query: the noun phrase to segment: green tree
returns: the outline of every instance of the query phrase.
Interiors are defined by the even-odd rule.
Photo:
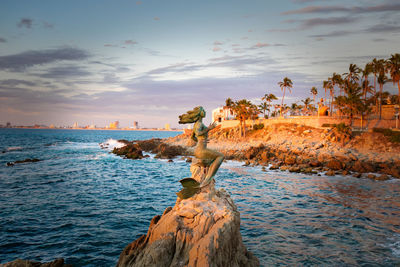
[[[309,114],[311,110],[311,102],[312,102],[311,98],[307,97],[305,100],[301,100],[301,101],[304,105],[303,111],[303,115],[309,115]]]
[[[266,102],[268,108],[267,109],[268,113],[268,117],[269,117],[269,113],[271,105],[271,103],[273,100],[277,100],[277,97],[273,94],[269,93],[271,94],[265,94],[263,98],[262,96],[262,100]],[[265,115],[264,116],[265,118]]]
[[[263,113],[263,117],[266,118],[267,118],[266,111],[270,109],[269,108],[267,102],[263,102],[259,105],[258,106],[259,110]]]
[[[291,80],[287,77],[285,77],[282,82],[279,82],[278,84],[283,92],[282,102],[280,110],[281,114],[282,117],[283,115],[282,111],[283,105],[284,100],[286,89],[288,89],[290,93],[291,91],[292,86],[293,88],[293,84]]]
[[[361,87],[357,83],[352,80],[347,80],[347,78],[344,82],[344,95],[342,96],[335,97],[335,101],[337,106],[341,113],[342,113],[349,116],[350,120],[350,126],[351,124],[352,126],[353,122],[354,115],[359,113],[360,108],[359,106],[363,104],[362,97],[362,91]]]
[[[348,81],[358,82],[359,80],[359,74],[361,71],[361,69],[355,64],[350,64],[349,67],[349,72],[343,74]]]
[[[238,119],[240,124],[240,136],[246,137],[246,120],[251,119],[255,119],[259,113],[257,106],[253,104],[249,101],[245,99],[243,99],[238,101],[234,102],[232,107],[236,115],[236,119]]]
[[[378,78],[378,82],[380,89],[379,95],[380,93],[379,102],[379,119],[381,119],[382,113],[382,100],[383,86],[388,80],[388,79],[384,72],[380,72]]]
[[[390,56],[392,57],[388,59],[386,67],[387,67],[387,70],[391,77],[391,79],[394,85],[397,83],[398,89],[398,103],[400,103],[400,54],[396,53],[396,54]]]
[[[312,93],[314,105],[315,107],[316,103],[315,99],[318,94],[318,91],[316,87],[312,87],[310,91],[311,95]]]

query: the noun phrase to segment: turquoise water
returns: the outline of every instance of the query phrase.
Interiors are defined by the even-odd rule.
[[[52,130],[0,129],[0,263],[22,258],[40,261],[49,261],[59,257],[76,266],[115,266],[121,251],[126,245],[146,232],[151,218],[175,203],[175,192],[179,190],[178,180],[189,175],[189,164],[179,159],[171,163],[151,157],[138,161],[122,159],[100,148],[99,144],[108,140],[126,139],[130,140],[174,136],[174,132]],[[217,175],[217,187],[223,187],[231,194],[241,213],[241,231],[245,245],[259,258],[263,266],[285,265],[392,266],[400,263],[400,179],[382,182],[339,176],[332,177],[286,173],[276,171],[262,172],[260,168],[243,167],[237,162],[225,162]],[[39,158],[41,162],[17,164],[13,167],[6,167],[7,162],[21,160],[26,158]]]

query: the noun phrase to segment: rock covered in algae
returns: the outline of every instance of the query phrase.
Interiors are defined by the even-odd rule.
[[[155,216],[152,220],[147,233],[127,246],[121,254],[117,266],[190,266],[194,267],[213,266],[260,266],[257,258],[245,248],[240,232],[240,215],[235,204],[225,190],[215,191],[213,183],[191,198],[183,200],[178,198],[174,208],[168,207],[161,216]]]

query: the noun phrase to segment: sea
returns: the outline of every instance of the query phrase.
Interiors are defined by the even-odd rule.
[[[180,190],[179,179],[190,176],[189,163],[179,157],[172,162],[151,157],[139,160],[124,159],[111,153],[112,148],[120,145],[119,139],[138,140],[176,136],[180,132],[34,129],[0,129],[0,263],[5,263],[18,258],[44,262],[60,258],[75,266],[115,266],[122,251],[129,243],[146,233],[151,219],[160,214],[169,206],[173,206],[176,200],[175,192]],[[223,188],[228,191],[238,207],[241,217],[241,233],[245,246],[258,257],[262,266],[400,266],[400,179],[381,181],[345,176],[334,176],[297,174],[275,170],[264,171],[259,167],[245,167],[242,162],[228,161],[223,163],[215,178],[217,188]],[[41,161],[24,163],[7,166],[7,162],[36,158]],[[108,149],[102,149],[101,144],[107,144]]]

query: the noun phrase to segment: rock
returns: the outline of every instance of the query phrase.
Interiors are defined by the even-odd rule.
[[[320,162],[318,161],[312,161],[308,164],[313,167],[317,167],[320,166]]]
[[[285,164],[290,165],[294,165],[296,162],[296,157],[294,156],[287,156],[285,159]]]
[[[326,167],[330,168],[332,170],[339,170],[343,168],[343,166],[341,162],[337,160],[333,159],[329,161],[326,165]]]
[[[264,172],[266,172],[267,171],[265,165],[264,167],[263,165],[261,170]]]
[[[326,172],[325,175],[330,176],[335,176],[335,171],[331,170],[330,170]]]
[[[293,166],[289,168],[289,172],[298,172],[296,173],[300,172],[300,167],[298,166]]]
[[[194,267],[207,266],[260,266],[258,259],[250,252],[244,246],[240,232],[240,216],[236,206],[224,189],[217,191],[212,187],[206,191],[202,191],[191,198],[184,200],[178,199],[174,207],[166,209],[162,216],[155,216],[152,220],[147,233],[127,246],[120,255],[117,267],[134,266],[190,266]]]
[[[373,174],[369,174],[366,176],[370,179],[375,179],[376,177],[377,176]]]
[[[356,161],[352,167],[352,170],[356,172],[362,173],[371,172],[375,172],[375,168],[372,164],[365,162],[360,161]]]
[[[171,159],[168,160],[169,164],[170,163],[174,161]]]
[[[31,158],[28,158],[24,160],[20,160],[13,162],[8,162],[7,161],[6,166],[14,166],[16,164],[27,163],[31,163],[40,161],[39,159],[35,158],[29,159]]]
[[[342,175],[346,176],[347,175],[350,173],[346,170],[344,170],[343,172],[342,170]]]
[[[279,165],[275,164],[275,165],[270,166],[270,168],[268,169],[273,170],[279,169]]]
[[[375,180],[377,180],[382,181],[389,180],[389,179],[388,175],[384,174],[381,175],[376,177],[375,176]]]
[[[157,153],[155,157],[156,158],[168,159],[172,159],[176,157],[177,156],[186,154],[186,149],[183,149],[185,148],[179,146],[171,145],[164,143],[162,143],[154,149],[153,150],[152,152],[154,153],[156,152]]]
[[[352,176],[356,178],[361,178],[362,174],[360,173],[353,173]]]
[[[17,259],[11,262],[10,262],[3,264],[0,265],[2,267],[72,267],[72,265],[64,263],[64,259],[60,258],[61,259],[57,259],[51,262],[44,263],[27,260]]]
[[[189,163],[193,162],[192,161],[192,159],[193,158],[190,157],[186,158],[186,162]]]
[[[113,153],[120,156],[125,156],[126,158],[133,159],[139,159],[143,158],[143,153],[139,146],[137,144],[133,143],[128,143],[128,144],[120,148],[114,148],[112,152]]]
[[[284,165],[280,167],[281,172],[282,171],[286,171],[290,169],[290,167],[285,165]]]

